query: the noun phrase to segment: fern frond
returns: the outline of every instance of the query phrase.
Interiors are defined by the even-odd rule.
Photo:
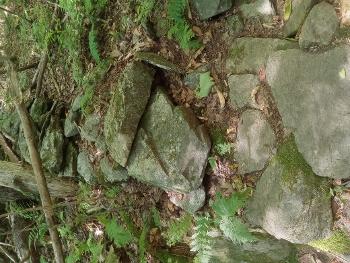
[[[114,244],[118,247],[123,247],[130,243],[132,240],[132,234],[126,229],[117,223],[115,219],[111,218],[112,219],[102,220],[105,222],[101,222],[104,224],[107,235],[110,239],[114,241]]]
[[[230,239],[233,243],[241,244],[255,241],[255,237],[250,233],[246,225],[241,222],[238,218],[234,217],[230,217],[224,216],[221,220],[219,225],[220,229],[226,237]]]
[[[182,22],[184,19],[184,13],[188,5],[187,0],[168,0],[167,9],[167,14],[169,19],[174,21],[175,22]]]
[[[237,192],[233,194],[228,198],[224,198],[221,193],[217,193],[215,200],[211,205],[216,214],[220,216],[233,216],[235,212],[239,209],[243,207],[246,201],[246,196],[240,193]]]
[[[201,216],[196,218],[195,221],[194,233],[192,236],[190,245],[191,247],[191,251],[196,252],[197,252],[194,262],[201,263],[208,263],[212,255],[212,239],[209,234],[213,227],[213,222],[211,218],[207,215],[208,216]]]
[[[138,6],[136,8],[137,16],[136,20],[138,23],[145,24],[150,16],[155,5],[155,0],[146,0],[148,1],[139,0]]]
[[[180,220],[173,220],[170,224],[168,229],[165,234],[165,236],[167,240],[167,244],[168,246],[172,246],[181,241],[186,234],[190,228],[192,224],[192,216],[188,214],[178,219]]]

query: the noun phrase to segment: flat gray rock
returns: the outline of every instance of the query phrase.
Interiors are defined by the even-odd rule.
[[[334,178],[349,178],[350,156],[350,136],[349,132],[350,128],[350,88],[350,47],[338,47],[321,54],[309,54],[299,50],[280,51],[271,56],[267,64],[266,73],[268,82],[271,88],[285,127],[290,129],[295,135],[297,145],[299,150],[317,175]]]
[[[207,19],[224,12],[231,8],[232,4],[232,0],[192,0],[192,3],[196,10],[201,20],[203,20]]]
[[[239,165],[239,172],[243,174],[263,169],[268,161],[275,151],[275,147],[276,141],[275,136],[271,127],[260,111],[256,110],[248,110],[243,113],[238,127],[236,144],[235,149],[235,158]]]
[[[63,169],[60,175],[62,176],[69,177],[76,177],[77,175],[77,162],[78,150],[76,146],[71,142],[69,142],[65,150],[64,155],[63,165]]]
[[[200,124],[193,113],[188,109],[180,106],[175,108],[172,103],[164,92],[159,87],[151,100],[142,121],[131,151],[127,167],[129,175],[141,181],[157,186],[166,190],[182,192],[187,193],[200,187],[204,174],[211,145],[208,135],[203,125]]]
[[[78,119],[79,115],[78,113],[71,110],[68,113],[64,122],[64,134],[66,138],[71,137],[76,135],[79,134],[78,126],[77,126],[76,122]]]
[[[232,105],[237,108],[240,108],[247,105],[252,106],[256,106],[251,97],[251,95],[254,89],[256,89],[259,84],[259,80],[257,76],[253,74],[244,74],[240,75],[231,75],[228,79],[229,90],[230,89],[229,95],[231,102]]]
[[[295,35],[299,30],[304,22],[305,18],[310,10],[317,1],[318,0],[291,0],[292,2],[292,11],[289,18],[285,23],[283,30],[284,36],[289,37]]]
[[[77,170],[79,175],[83,177],[86,182],[90,184],[95,180],[95,174],[87,152],[83,151],[79,153],[77,160]]]
[[[297,262],[296,253],[297,253],[296,249],[293,245],[286,241],[281,240],[277,240],[266,235],[259,234],[255,236],[257,242],[247,243],[240,245],[235,244],[225,239],[216,238],[213,243],[211,251],[213,255],[209,262],[210,263],[255,263],[259,262],[264,263],[292,263]]]
[[[299,38],[299,46],[306,49],[315,46],[326,46],[330,44],[337,29],[339,25],[339,20],[337,15],[333,6],[325,2],[321,2],[312,8],[303,25],[301,31]]]
[[[311,168],[305,161],[296,147],[293,136],[290,136],[286,142],[278,149],[278,152],[260,178],[258,182],[252,198],[248,203],[246,216],[249,222],[253,225],[262,227],[266,231],[278,239],[282,239],[299,244],[306,244],[312,241],[324,238],[329,236],[333,220],[331,209],[331,202],[329,192],[330,184],[326,178],[319,177],[313,173]]]
[[[292,41],[279,39],[265,38],[242,37],[235,40],[229,48],[229,54],[226,62],[226,66],[227,72],[235,74],[252,73],[258,73],[263,66],[264,68],[269,55],[276,51],[294,48],[298,48],[298,43]]]
[[[133,62],[127,65],[120,77],[115,89],[105,118],[104,129],[104,133],[107,147],[112,157],[116,162],[125,167],[127,162],[133,141],[137,131],[138,124],[145,109],[150,95],[151,87],[153,81],[154,71],[150,68],[140,62]]]
[[[113,183],[122,181],[126,181],[129,177],[126,169],[123,167],[110,161],[107,157],[104,157],[100,162],[100,167],[101,171],[104,176],[104,177],[108,182]]]

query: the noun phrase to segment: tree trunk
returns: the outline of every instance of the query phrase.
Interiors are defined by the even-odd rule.
[[[28,167],[24,167],[21,165],[9,162],[4,161],[0,161],[0,186],[2,186],[14,189],[26,195],[32,196],[39,194],[35,177],[32,169]],[[46,178],[50,194],[54,197],[60,198],[71,197],[77,194],[78,187],[77,183],[70,179],[62,177],[54,177],[46,172]]]

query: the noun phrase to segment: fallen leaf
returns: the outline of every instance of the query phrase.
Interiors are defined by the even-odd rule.
[[[211,89],[214,84],[212,77],[210,75],[210,71],[203,73],[200,74],[199,82],[199,86],[197,91],[196,94],[199,98],[203,98],[208,96],[210,93]]]
[[[339,76],[341,79],[345,79],[346,77],[346,72],[345,68],[342,68],[339,72]]]

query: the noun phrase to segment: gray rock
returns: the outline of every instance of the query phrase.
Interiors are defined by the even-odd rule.
[[[232,75],[228,78],[228,82],[230,91],[229,95],[231,102],[232,105],[237,108],[240,108],[247,105],[252,106],[256,106],[254,101],[252,100],[251,95],[254,89],[256,89],[259,84],[259,80],[257,76],[252,74],[244,74],[240,75]]]
[[[333,6],[325,2],[321,2],[321,3],[314,6],[305,20],[304,24],[303,24],[299,38],[299,46],[306,49],[315,46],[326,46],[330,44],[337,29],[339,25],[339,20]]]
[[[63,154],[64,136],[58,120],[53,120],[47,129],[41,145],[40,154],[44,167],[53,173],[58,173],[62,165],[63,159]]]
[[[200,74],[207,72],[210,70],[210,65],[208,64],[204,64],[206,65],[201,66],[194,71],[187,73],[184,78],[184,84],[190,88],[190,89],[195,90],[199,87],[200,79]]]
[[[133,62],[126,67],[120,77],[112,98],[105,118],[104,129],[104,133],[108,149],[112,157],[116,162],[125,167],[137,129],[139,122],[148,102],[149,97],[154,74],[154,71],[140,62]]]
[[[203,20],[207,19],[224,12],[231,8],[232,4],[232,0],[192,0],[192,4],[195,8],[201,20]]]
[[[113,183],[115,182],[126,181],[128,178],[129,177],[126,169],[123,167],[117,164],[113,164],[107,157],[104,157],[100,162],[100,167],[101,171],[103,174],[106,181]]]
[[[169,61],[163,57],[155,53],[151,52],[137,52],[136,55],[137,58],[141,60],[157,67],[165,70],[172,71],[179,73],[184,73],[184,70],[182,69],[177,65]]]
[[[247,243],[240,245],[235,244],[225,239],[215,239],[211,252],[213,255],[209,263],[255,263],[259,262],[264,263],[296,263],[297,259],[296,254],[297,252],[294,246],[288,242],[283,240],[277,240],[270,237],[266,235],[258,234],[256,236],[257,241],[252,243]]]
[[[97,114],[92,114],[88,116],[87,116],[84,124],[81,129],[81,137],[90,142],[96,142],[99,136],[100,127],[101,119]]]
[[[276,13],[273,4],[268,0],[255,0],[253,1],[249,1],[248,4],[245,0],[243,5],[238,6],[242,16],[245,20],[254,18],[258,18],[265,22],[271,22],[273,17]]]
[[[79,175],[83,177],[86,182],[91,184],[95,179],[95,174],[92,166],[89,159],[88,153],[84,151],[83,151],[79,153],[77,161],[77,170]]]
[[[27,163],[31,163],[31,159],[30,156],[29,151],[22,126],[20,126],[20,130],[17,143],[18,148],[20,155],[24,161],[25,160]],[[39,133],[35,125],[33,125],[33,131],[36,136],[35,140],[38,141]]]
[[[16,110],[6,110],[2,108],[0,108],[0,131],[5,134],[11,137],[15,141],[16,141],[19,135],[20,121],[19,115],[17,114]]]
[[[41,128],[45,119],[45,115],[44,114],[49,110],[48,108],[48,104],[46,99],[38,98],[36,99],[35,99],[31,107],[30,108],[30,115],[33,121],[37,124],[39,128]]]
[[[77,148],[73,143],[69,142],[65,150],[63,165],[63,171],[61,174],[62,176],[69,177],[76,177],[77,175],[77,160],[78,152]]]
[[[162,188],[166,190],[182,192],[187,193],[200,187],[204,175],[208,154],[211,146],[208,134],[203,126],[198,121],[192,112],[188,109],[180,106],[175,108],[162,89],[157,89],[156,93],[153,97],[147,109],[134,142],[127,167],[129,175],[139,180]]]
[[[298,48],[298,44],[292,41],[286,40],[267,38],[259,38],[243,37],[235,40],[229,48],[229,55],[226,62],[226,67],[228,72],[237,74],[248,73],[258,73],[261,68],[264,67],[269,56],[271,54],[275,51],[296,48]]]
[[[329,236],[332,224],[331,199],[330,201],[329,190],[330,184],[326,178],[319,177],[314,174],[311,168],[305,161],[299,152],[294,141],[294,137],[290,136],[284,144],[280,146],[277,153],[259,180],[252,198],[247,207],[247,217],[249,222],[254,225],[262,227],[265,231],[279,239],[283,239],[293,243],[306,244],[312,241],[324,238]]]
[[[74,112],[76,112],[80,110],[81,108],[81,100],[83,96],[82,95],[78,95],[74,100],[72,104],[71,109]]]
[[[225,35],[227,32],[228,36],[232,36],[235,37],[241,33],[243,31],[244,27],[243,21],[239,15],[232,15],[227,18],[226,25],[225,25],[227,29],[226,30]]]
[[[64,136],[68,138],[76,135],[79,134],[79,130],[77,125],[76,122],[78,119],[79,115],[78,113],[73,111],[69,111],[64,122]]]
[[[350,47],[342,46],[320,54],[309,54],[299,50],[280,51],[271,56],[267,64],[266,72],[268,84],[270,85],[285,127],[290,129],[295,135],[297,145],[299,150],[317,175],[334,178],[349,178],[350,156],[350,149],[349,145],[350,137],[349,133],[350,127],[350,106],[349,102],[350,94],[350,61],[346,58],[350,57]]]
[[[239,172],[243,174],[263,169],[268,161],[275,151],[275,147],[276,141],[275,136],[271,127],[260,111],[254,110],[248,110],[243,113],[238,127],[236,144],[235,151],[235,158],[239,165]]]
[[[310,10],[317,1],[315,0],[292,0],[292,11],[289,18],[285,23],[283,30],[283,34],[287,37],[293,36],[294,35],[298,32],[302,25],[306,17]]]
[[[193,214],[199,210],[201,208],[202,208],[205,203],[206,194],[203,188],[198,188],[200,189],[194,190],[186,194],[175,194],[170,196],[170,201],[176,205],[176,206],[180,207],[187,212],[191,214]]]

